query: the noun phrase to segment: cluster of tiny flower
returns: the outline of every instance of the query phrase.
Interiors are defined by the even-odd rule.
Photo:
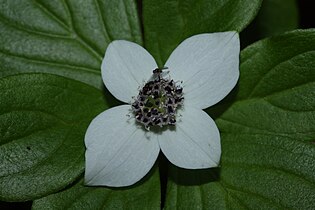
[[[135,99],[135,100],[132,104],[132,110],[135,116],[136,121],[144,125],[146,129],[150,129],[151,126],[159,126],[161,127],[165,125],[175,125],[176,121],[176,109],[183,104],[183,88],[175,83],[177,82],[170,79],[165,79],[161,77],[162,69],[154,69],[153,72],[153,79],[146,83],[143,88],[139,91],[139,95]]]

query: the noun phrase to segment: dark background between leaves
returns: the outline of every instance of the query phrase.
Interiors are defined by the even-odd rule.
[[[314,9],[315,9],[313,0],[298,0],[299,14],[299,28],[305,29],[308,28],[315,28],[315,16]],[[0,202],[0,210],[26,210],[31,209],[32,203],[31,201],[28,202],[14,203]],[[139,9],[141,12],[141,0],[138,1],[139,5]],[[245,32],[250,29],[245,29],[244,34]],[[256,41],[254,37],[254,39],[250,41]],[[162,188],[162,193],[165,192]],[[248,28],[252,27],[250,25]],[[247,43],[245,44],[249,44],[251,43]]]

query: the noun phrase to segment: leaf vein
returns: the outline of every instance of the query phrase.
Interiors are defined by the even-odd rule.
[[[43,36],[54,38],[61,38],[63,39],[70,38],[70,36],[61,35],[57,34],[49,33],[43,31],[39,31],[34,29],[28,29],[28,28],[17,23],[15,23],[11,21],[4,17],[0,14],[0,20],[2,20],[2,24],[3,23],[11,27],[30,34],[34,34],[38,35]]]
[[[89,67],[78,66],[71,64],[64,63],[53,61],[47,61],[42,59],[34,58],[29,57],[25,55],[21,55],[13,54],[3,50],[0,50],[0,53],[8,56],[17,58],[23,60],[25,60],[29,62],[41,64],[58,67],[58,68],[62,67],[63,68],[68,68],[77,70],[82,71],[89,72],[91,73],[100,75],[100,70],[95,68]]]
[[[69,31],[70,31],[70,29],[68,25],[64,22],[57,16],[55,14],[42,4],[36,0],[33,0],[34,3],[47,15],[52,18],[57,22],[65,29]]]
[[[309,185],[314,186],[315,188],[314,180],[311,180],[304,175],[296,173],[296,172],[280,167],[273,166],[269,165],[262,165],[245,162],[239,162],[231,161],[223,160],[225,161],[221,164],[227,166],[233,166],[238,168],[249,169],[257,169],[261,171],[259,172],[266,172],[266,170],[269,170],[273,172],[277,171],[281,173],[287,174],[287,176],[295,177],[309,183]]]
[[[238,201],[238,203],[246,209],[249,209],[249,207],[244,204],[238,197],[232,195],[228,190],[229,188],[224,185],[222,178],[221,177],[220,182],[218,182],[221,187],[225,193],[226,194],[225,201],[230,208],[227,209],[230,209],[231,208],[229,204],[232,202],[228,199],[230,198],[235,199],[233,200]]]
[[[108,28],[106,24],[106,21],[101,11],[99,2],[98,0],[94,0],[94,4],[96,5],[98,16],[100,19],[102,23],[102,28],[105,39],[106,40],[110,41],[109,42],[113,40],[110,36],[110,34],[108,32],[107,28]]]
[[[91,46],[85,38],[78,33],[76,28],[75,27],[73,19],[73,13],[70,6],[68,2],[68,0],[65,0],[65,5],[67,9],[70,19],[71,27],[73,32],[76,36],[75,39],[87,50],[92,54],[90,55],[94,55],[94,57],[100,61],[101,61],[103,57],[102,56],[102,52],[99,51],[95,48]]]
[[[34,135],[43,131],[51,130],[49,129],[56,127],[54,126],[48,126],[48,127],[41,129],[37,129],[30,132],[24,133],[23,135],[19,135],[11,137],[12,138],[7,138],[3,141],[4,140],[0,140],[3,142],[0,142],[0,146],[2,146],[9,143],[13,141],[19,140],[24,138],[33,136]],[[2,113],[1,113],[0,116],[4,114]]]
[[[255,85],[252,89],[252,90],[248,96],[247,99],[252,98],[252,97],[254,94],[256,90],[268,75],[273,72],[274,69],[292,59],[293,59],[293,58],[305,53],[312,52],[314,51],[310,50],[308,51],[307,51],[300,53],[296,55],[290,56],[290,57],[285,59],[279,63],[276,64],[270,67],[258,81],[257,81]],[[287,90],[287,89],[283,90],[278,92],[281,92]]]
[[[249,191],[242,189],[240,189],[235,186],[228,184],[226,184],[228,183],[222,180],[224,179],[221,179],[219,183],[223,185],[221,186],[227,189],[230,191],[236,191],[250,195],[251,195],[255,197],[263,199],[263,200],[276,206],[280,207],[280,209],[286,209],[285,207],[277,203],[269,198],[267,198],[257,193]]]
[[[256,126],[251,126],[244,124],[242,124],[238,122],[232,121],[232,120],[220,117],[219,119],[226,122],[238,125],[242,127],[250,128],[251,129],[258,130],[264,132],[263,134],[273,134],[277,136],[289,137],[289,135],[298,134],[305,134],[314,133],[312,132],[300,132],[302,131],[296,132],[282,132],[284,131],[278,132],[272,131],[261,128],[255,127]],[[222,133],[227,133],[234,134],[231,132],[226,132],[222,131]],[[238,133],[236,134],[239,134],[239,130]],[[245,132],[244,134],[246,134]]]

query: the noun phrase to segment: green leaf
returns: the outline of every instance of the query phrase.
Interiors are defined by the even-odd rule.
[[[260,41],[243,50],[241,54],[241,74],[239,84],[239,89],[237,97],[240,100],[260,97],[264,97],[273,93],[292,88],[298,85],[306,83],[314,78],[314,63],[312,59],[313,53],[315,49],[315,33],[313,29],[311,30],[299,30],[282,35]],[[298,106],[304,106],[303,103],[299,103]],[[298,100],[298,97],[294,97],[294,100]]]
[[[100,209],[126,209],[130,210],[147,209],[157,209],[156,210],[160,209],[160,195],[159,174],[156,166],[155,169],[150,173],[139,183],[134,186],[126,188],[117,188],[113,189],[102,187],[85,187],[81,181],[72,187],[66,190],[34,201],[32,208],[34,210],[39,210],[44,209],[48,210],[81,209],[89,210]]]
[[[245,29],[241,35],[243,41],[242,45],[246,45],[263,38],[271,36],[276,35],[292,30],[297,29],[299,25],[299,17],[297,4],[297,0],[264,0],[259,11],[257,16],[254,20],[249,26],[249,27]]]
[[[85,150],[84,141],[85,130],[92,119],[106,108],[103,94],[98,89],[76,81],[53,75],[39,74],[22,74],[5,77],[0,79],[0,171],[0,200],[11,201],[24,201],[43,196],[59,190],[72,183],[75,179],[81,175],[84,169],[84,154]]]
[[[228,31],[235,30],[239,32],[243,30],[251,21],[258,11],[262,0],[178,0],[143,0],[143,17],[145,41],[145,46],[155,58],[158,64],[161,66],[165,63],[170,54],[179,43],[185,39],[193,35],[208,32]]]
[[[0,0],[0,77],[19,73],[32,72],[39,72],[59,75],[78,80],[96,87],[101,88],[100,71],[100,65],[107,46],[113,39],[122,39],[129,40],[142,44],[142,39],[140,25],[137,14],[136,6],[134,1],[120,0],[113,1],[99,0],[70,0],[66,1],[60,0],[53,1],[39,0]]]
[[[221,167],[217,169],[194,171],[188,171],[175,168],[171,168],[171,175],[167,194],[166,209],[178,208],[213,209],[267,209],[313,209],[315,205],[315,118],[315,30],[299,30],[261,41],[245,49],[241,55],[241,75],[235,103],[224,113],[216,121],[221,132],[222,148]]]

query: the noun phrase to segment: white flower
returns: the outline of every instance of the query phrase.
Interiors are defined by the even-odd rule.
[[[153,57],[142,47],[134,43],[120,40],[112,42],[108,47],[101,67],[104,84],[114,97],[127,104],[108,109],[97,116],[90,124],[85,135],[86,157],[85,184],[90,185],[99,185],[119,187],[132,185],[144,177],[154,164],[161,150],[170,162],[179,167],[189,169],[198,169],[214,167],[218,166],[221,153],[220,134],[214,121],[202,110],[217,103],[225,97],[236,84],[239,76],[239,58],[240,46],[237,32],[223,32],[217,33],[195,35],[182,42],[173,52],[165,64],[169,71],[165,77],[182,82],[184,100],[182,106],[177,109],[177,123],[173,126],[165,126],[159,132],[149,131],[137,123],[130,104],[139,93],[139,89],[152,77],[152,70],[156,69],[157,65]]]

